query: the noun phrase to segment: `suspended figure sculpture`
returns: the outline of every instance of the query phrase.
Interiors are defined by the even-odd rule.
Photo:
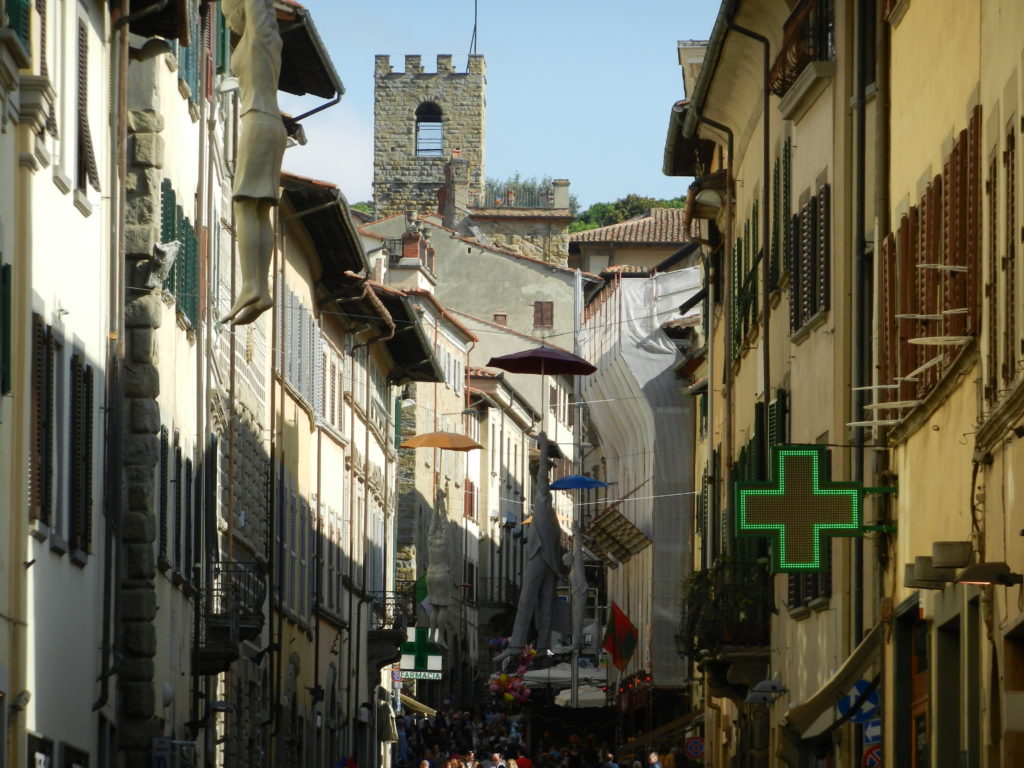
[[[495,657],[495,661],[518,657],[525,645],[532,619],[536,626],[537,632],[536,650],[541,654],[549,648],[552,618],[556,594],[556,586],[561,567],[560,531],[552,504],[549,486],[549,473],[553,463],[549,454],[550,446],[545,432],[541,432],[538,437],[540,460],[533,495],[533,518],[527,536],[527,559],[514,627],[508,646],[502,653]]]
[[[447,507],[447,490],[438,489],[435,508],[428,533],[428,563],[426,577],[427,599],[431,607],[429,627],[429,640],[444,644],[449,622],[449,607],[453,601],[453,581],[451,565],[452,556],[449,539],[449,523]]]
[[[287,137],[277,100],[277,90],[281,67],[282,44],[272,0],[223,0],[222,7],[225,19],[233,35],[237,37],[231,57],[231,67],[239,82],[240,135],[238,140],[233,189],[233,206],[242,284],[237,300],[221,321],[239,325],[252,323],[273,304],[268,276],[274,242],[270,212],[278,204],[281,168]]]

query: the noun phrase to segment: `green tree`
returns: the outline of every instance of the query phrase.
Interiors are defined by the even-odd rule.
[[[660,199],[633,194],[628,194],[611,203],[603,202],[595,203],[577,215],[577,220],[570,225],[569,229],[570,233],[582,231],[615,224],[646,213],[653,208],[682,208],[685,204],[685,198]]]

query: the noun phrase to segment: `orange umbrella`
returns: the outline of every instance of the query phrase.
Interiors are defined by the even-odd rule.
[[[416,435],[407,439],[399,445],[403,448],[431,447],[446,450],[464,451],[464,452],[482,448],[481,444],[466,436],[457,433],[441,431]]]

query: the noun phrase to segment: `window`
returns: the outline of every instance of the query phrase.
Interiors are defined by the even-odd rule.
[[[498,325],[507,326],[508,324],[508,316],[507,312],[503,311],[493,313],[493,322]]]
[[[54,434],[56,429],[54,407],[55,385],[55,343],[50,329],[39,315],[33,315],[31,448],[30,465],[30,517],[49,527],[53,524],[54,508],[53,482],[55,470],[54,453]]]
[[[416,138],[415,155],[421,157],[441,157],[443,153],[443,114],[441,109],[435,102],[423,102],[416,110]]]
[[[538,301],[533,303],[534,315],[534,328],[544,328],[548,329],[553,328],[553,302],[549,301]]]
[[[91,366],[85,365],[82,354],[74,354],[71,359],[69,467],[69,544],[72,549],[85,553],[91,551],[92,511],[93,435],[93,372]]]
[[[169,564],[167,555],[168,549],[170,502],[170,438],[168,428],[162,425],[160,433],[160,449],[158,491],[159,518],[158,543],[158,565],[165,570]]]
[[[790,271],[790,328],[793,334],[805,327],[810,321],[829,309],[830,297],[830,187],[826,184],[819,189],[818,194],[806,200],[801,207],[799,213],[793,216],[793,234],[788,262]]]
[[[30,0],[9,0],[6,4],[6,25],[11,28],[26,51],[30,51]]]
[[[96,159],[89,126],[88,109],[88,29],[84,21],[79,20],[78,29],[77,96],[77,140],[75,189],[84,190],[87,183],[97,191],[101,191]]]
[[[939,349],[912,343],[911,339],[939,336],[965,337],[978,335],[980,318],[979,285],[981,281],[981,204],[980,107],[976,107],[967,128],[961,131],[943,165],[943,174],[935,176],[920,200],[901,217],[897,230],[882,239],[880,251],[880,384],[900,383],[900,389],[881,390],[880,396],[893,400],[920,400],[939,382],[943,371],[959,354],[960,346],[950,346]],[[989,271],[985,288],[990,313],[997,305],[998,263],[995,248],[995,218],[987,219]],[[990,400],[998,389],[994,377],[998,374],[996,337],[989,333],[986,351],[985,394]],[[998,195],[995,185],[996,159],[993,153],[985,186],[992,214]],[[995,321],[991,314],[986,319],[990,324]]]

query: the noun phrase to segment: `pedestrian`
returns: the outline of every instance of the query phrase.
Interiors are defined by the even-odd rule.
[[[533,768],[533,762],[529,757],[524,746],[520,745],[517,750],[517,755],[515,762],[518,768]]]
[[[661,764],[659,760],[659,754],[655,751],[651,751],[648,757],[648,764],[649,768],[662,768]]]
[[[605,751],[603,761],[601,764],[601,768],[619,768],[618,764],[614,760],[614,754],[609,751]]]

